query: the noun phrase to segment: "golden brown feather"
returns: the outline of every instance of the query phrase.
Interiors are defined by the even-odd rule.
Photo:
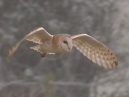
[[[104,67],[105,68],[111,68],[109,69],[114,68],[116,68],[118,64],[117,58],[116,57],[112,51],[107,47],[103,44],[97,40],[90,36],[85,34],[78,34],[80,35],[75,35],[71,37],[73,40],[73,44],[80,52],[84,54],[84,56],[87,56],[88,58],[89,59],[93,61],[93,62],[98,64],[99,65]]]

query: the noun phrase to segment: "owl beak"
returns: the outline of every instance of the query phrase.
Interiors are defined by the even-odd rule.
[[[68,49],[71,50],[71,46],[69,45],[68,44]]]
[[[69,50],[70,50],[70,46],[68,45]]]

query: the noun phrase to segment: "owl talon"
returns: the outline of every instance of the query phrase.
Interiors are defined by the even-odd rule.
[[[39,55],[43,58],[48,54],[46,53],[42,53]]]

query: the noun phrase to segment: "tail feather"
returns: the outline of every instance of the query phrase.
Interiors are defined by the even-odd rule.
[[[41,45],[37,45],[29,48],[35,50],[38,52],[42,53],[44,51],[41,51],[40,46]]]
[[[40,54],[45,53],[46,53],[42,48],[41,50],[41,45],[37,45],[29,48],[32,49],[36,51],[42,53]],[[47,51],[47,54],[56,54],[54,53],[48,53]]]

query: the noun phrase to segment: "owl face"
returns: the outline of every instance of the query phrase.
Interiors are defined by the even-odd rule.
[[[72,40],[70,37],[71,36],[64,36],[66,37],[62,37],[60,40],[60,43],[59,44],[62,50],[67,51],[65,52],[69,52],[72,48],[73,47]]]

